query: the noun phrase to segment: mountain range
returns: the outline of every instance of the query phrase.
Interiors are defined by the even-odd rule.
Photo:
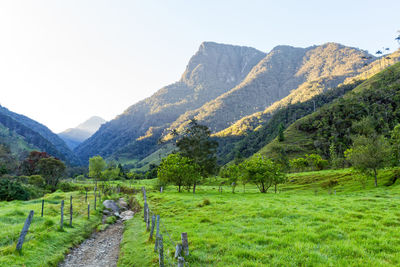
[[[189,62],[179,81],[162,88],[150,97],[131,106],[125,112],[109,122],[102,125],[98,131],[74,150],[84,163],[92,156],[97,155],[123,162],[133,162],[150,163],[145,159],[164,152],[159,140],[167,141],[172,138],[170,134],[173,130],[182,131],[191,119],[195,118],[199,123],[207,125],[213,132],[215,138],[243,137],[261,127],[278,110],[291,105],[304,102],[342,84],[347,84],[379,71],[384,68],[377,58],[360,49],[332,43],[302,48],[287,46],[278,46],[267,53],[248,47],[228,45],[204,41]],[[391,62],[396,62],[397,58],[391,58]],[[227,150],[223,145],[220,149]]]
[[[10,111],[6,108],[0,106],[0,143],[8,143],[14,153],[19,154],[34,149],[45,151],[71,165],[86,165],[90,157],[100,155],[109,160],[115,160],[123,164],[130,164],[137,168],[158,162],[175,147],[171,144],[173,131],[183,131],[191,119],[195,119],[201,124],[207,125],[212,131],[212,137],[219,142],[218,153],[220,164],[225,164],[238,156],[247,157],[260,150],[271,152],[268,145],[276,137],[278,128],[283,126],[290,134],[293,123],[313,114],[324,106],[331,105],[358,86],[363,81],[400,60],[400,51],[387,56],[377,58],[360,49],[335,43],[331,43],[303,48],[279,45],[266,53],[250,47],[204,42],[190,59],[180,79],[176,82],[162,88],[151,96],[129,107],[120,115],[108,122],[98,117],[93,117],[76,127],[57,134],[52,133],[47,127],[27,117]],[[326,146],[320,152],[326,155]]]
[[[103,118],[97,116],[93,116],[84,122],[80,124],[74,128],[70,128],[58,134],[59,137],[64,140],[64,141],[68,146],[70,149],[74,149],[76,147],[95,133],[100,127],[100,126],[106,122]]]

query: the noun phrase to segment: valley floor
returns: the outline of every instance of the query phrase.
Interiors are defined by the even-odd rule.
[[[276,194],[272,192],[265,194],[258,193],[254,187],[248,189],[246,193],[240,192],[234,194],[226,187],[223,193],[218,193],[218,186],[202,186],[198,193],[178,193],[172,187],[165,193],[156,192],[148,193],[149,206],[156,214],[160,214],[162,223],[161,232],[164,236],[165,257],[168,264],[176,265],[176,261],[173,257],[176,243],[180,242],[181,232],[188,232],[190,255],[185,257],[189,266],[400,266],[400,213],[398,209],[400,202],[400,186],[396,185],[374,188],[368,185],[366,190],[361,190],[361,186],[349,179],[348,170],[342,170],[290,175],[293,179],[298,178],[297,185],[287,185],[286,191]],[[154,241],[149,241],[143,218],[138,216],[127,223],[127,227],[121,247],[121,255],[118,266],[158,266],[158,254],[154,252]],[[318,187],[319,191],[313,189],[318,181],[314,181],[314,185],[302,185],[302,181],[318,176],[322,179],[333,174],[340,178],[338,190],[336,195]],[[381,183],[386,182],[384,177],[388,173],[382,172]]]

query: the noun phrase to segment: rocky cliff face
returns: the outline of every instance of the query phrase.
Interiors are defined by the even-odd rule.
[[[228,128],[237,121],[247,116],[261,112],[288,97],[302,101],[322,92],[328,88],[336,86],[347,78],[357,75],[365,62],[363,56],[367,55],[364,51],[334,43],[327,44],[305,48],[298,48],[287,46],[277,46],[270,53],[266,54],[253,48],[205,42],[200,47],[196,54],[191,58],[180,80],[175,83],[161,89],[152,96],[130,107],[122,114],[115,119],[105,124],[90,138],[80,145],[75,150],[83,161],[90,157],[98,154],[106,157],[142,159],[158,149],[157,140],[161,137],[168,139],[168,133],[174,129],[183,130],[191,118],[195,118],[202,124],[206,124],[214,133]],[[288,100],[280,105],[290,104],[292,100]]]
[[[161,89],[152,96],[130,107],[122,114],[115,119],[103,125],[97,133],[79,146],[75,150],[81,158],[85,160],[94,155],[99,154],[106,157],[127,146],[134,146],[137,142],[143,144],[143,139],[155,139],[149,142],[155,144],[161,132],[165,129],[182,114],[189,110],[195,109],[229,90],[241,82],[252,68],[263,58],[266,54],[253,48],[204,42],[200,47],[198,51],[190,60],[180,80],[175,83]]]

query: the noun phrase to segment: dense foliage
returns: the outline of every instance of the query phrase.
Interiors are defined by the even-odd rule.
[[[322,94],[314,97],[310,100],[302,103],[296,103],[280,109],[273,114],[263,114],[263,122],[256,131],[249,131],[246,135],[240,136],[217,137],[219,144],[218,154],[220,163],[226,163],[238,157],[248,157],[259,151],[264,146],[273,140],[282,130],[282,128],[286,128],[297,120],[305,116],[314,112],[314,107],[319,108],[328,103],[329,103],[355,88],[361,82],[358,82],[347,85],[345,85],[329,90]],[[281,132],[281,139],[285,134]]]
[[[9,179],[1,178],[0,179],[0,201],[22,200],[28,200],[30,196],[29,191],[16,181],[13,181]]]

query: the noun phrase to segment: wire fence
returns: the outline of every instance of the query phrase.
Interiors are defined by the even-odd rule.
[[[86,193],[71,194],[69,200],[63,204],[70,204],[64,206],[63,215],[61,212],[61,204],[64,200],[45,199],[29,201],[25,204],[32,204],[28,202],[32,202],[34,205],[29,207],[30,213],[32,210],[34,215],[28,225],[26,226],[28,219],[25,222],[24,227],[21,233],[17,234],[13,228],[9,233],[8,240],[3,240],[4,247],[0,249],[0,255],[3,255],[5,251],[12,252],[12,247],[17,246],[17,240],[21,239],[22,232],[27,231],[22,239],[22,244],[49,234],[56,229],[58,231],[63,230],[63,227],[73,227],[75,222],[79,221],[82,222],[82,219],[87,218],[87,221],[90,222],[90,216],[95,214],[94,210],[101,198],[101,192],[94,190],[92,191],[86,191]],[[60,223],[56,223],[55,220],[58,216]],[[50,224],[47,228],[46,224]],[[72,207],[72,215],[71,212],[71,205]],[[92,202],[93,206],[90,205]]]
[[[171,235],[167,228],[159,216],[153,210],[149,208],[147,201],[146,191],[145,187],[142,187],[143,198],[145,203],[144,206],[144,220],[146,223],[146,229],[150,231],[150,238],[151,240],[155,229],[156,231],[155,238],[155,250],[159,255],[159,266],[162,267],[166,265],[169,266],[179,266],[177,267],[189,266],[188,262],[185,261],[183,255],[189,255],[189,250],[187,238],[187,233],[181,233],[181,242],[175,242],[171,236]],[[151,227],[150,224],[150,217],[151,219]],[[157,227],[156,229],[153,228]]]

